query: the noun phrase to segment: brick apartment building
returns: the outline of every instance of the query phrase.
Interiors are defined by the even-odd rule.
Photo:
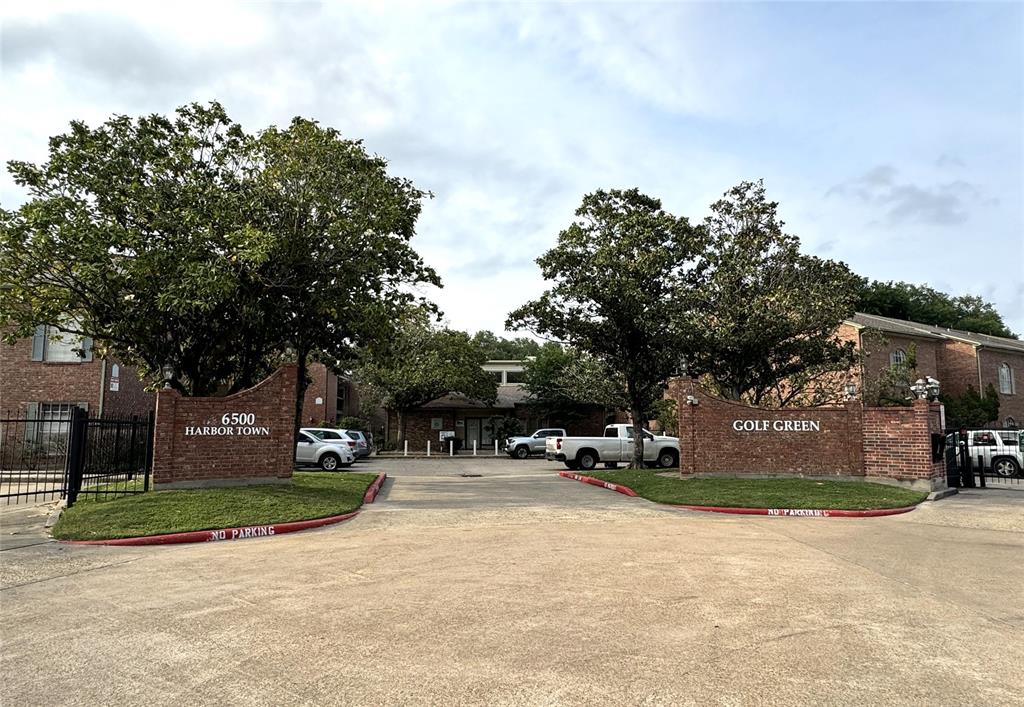
[[[57,432],[70,417],[72,407],[84,408],[90,415],[112,417],[146,415],[154,408],[155,398],[152,393],[147,393],[134,368],[124,365],[114,358],[94,356],[92,339],[63,334],[40,326],[33,337],[20,340],[11,345],[0,344],[0,417],[27,417],[44,420],[44,424],[33,429]]]
[[[862,370],[854,372],[859,388],[863,390],[863,382],[876,379],[889,366],[906,361],[912,347],[916,354],[916,368],[919,375],[939,379],[943,393],[962,394],[971,386],[982,392],[991,384],[1000,400],[1000,419],[990,423],[1014,426],[1024,424],[1024,392],[1018,390],[1019,377],[1024,369],[1024,341],[943,328],[914,322],[858,313],[839,328],[841,338],[852,341],[865,355]]]

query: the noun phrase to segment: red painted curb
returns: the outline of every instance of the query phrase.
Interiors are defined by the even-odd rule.
[[[373,503],[383,484],[387,477],[386,473],[381,472],[377,477],[364,494],[364,503]]]
[[[913,510],[918,506],[914,506],[886,509],[851,510],[815,509],[781,509],[757,508],[716,507],[657,503],[660,505],[697,511],[729,514],[748,515],[757,515],[779,517],[871,517],[889,516],[906,513]],[[606,488],[630,496],[637,497],[637,493],[628,487],[603,481],[595,478],[563,471],[558,474],[563,477]]]
[[[583,475],[563,471],[558,474],[563,477],[572,479],[618,492],[631,497],[638,497],[637,493],[628,487],[603,481],[595,478]]]
[[[827,509],[780,509],[758,508],[713,507],[670,504],[661,504],[684,509],[698,511],[731,514],[773,516],[806,517],[876,517],[902,514],[914,510],[916,506],[885,509],[851,510]]]
[[[360,511],[355,511],[350,513],[317,519],[267,525],[197,531],[140,537],[99,540],[60,540],[63,544],[135,546],[209,542],[227,540],[236,540],[285,534],[338,523],[355,517]]]

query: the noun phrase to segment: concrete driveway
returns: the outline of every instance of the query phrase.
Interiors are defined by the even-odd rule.
[[[1019,704],[1024,685],[1024,493],[1015,490],[975,491],[895,517],[872,519],[754,518],[675,511],[560,478],[545,462],[392,460],[359,464],[359,470],[385,470],[392,476],[378,502],[351,522],[312,532],[229,543],[147,549],[79,548],[49,543],[2,550],[2,647],[1,693],[5,704],[597,704]]]

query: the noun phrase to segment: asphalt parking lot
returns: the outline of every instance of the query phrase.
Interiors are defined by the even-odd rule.
[[[357,464],[358,471],[387,471],[390,478],[376,503],[351,522],[305,533],[227,543],[150,548],[69,547],[30,536],[39,525],[25,509],[0,514],[4,540],[0,545],[0,634],[3,638],[0,694],[5,704],[531,704],[1017,704],[1024,693],[1024,490],[972,491],[899,516],[871,519],[733,517],[674,510],[556,477],[557,467],[542,461],[389,459]]]

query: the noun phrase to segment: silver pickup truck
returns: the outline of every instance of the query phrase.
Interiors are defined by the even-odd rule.
[[[568,469],[592,470],[599,463],[603,463],[607,466],[631,461],[634,453],[634,427],[630,424],[614,424],[606,426],[603,437],[548,437],[545,449],[545,458],[550,461],[562,461]],[[679,461],[679,438],[664,436],[657,436],[646,430],[642,430],[644,437],[644,460],[648,465],[663,468],[671,468],[677,466]]]
[[[529,436],[509,437],[506,441],[505,452],[516,459],[525,459],[534,454],[541,454],[545,452],[545,445],[548,437],[566,437],[566,430],[559,428],[541,428]]]

